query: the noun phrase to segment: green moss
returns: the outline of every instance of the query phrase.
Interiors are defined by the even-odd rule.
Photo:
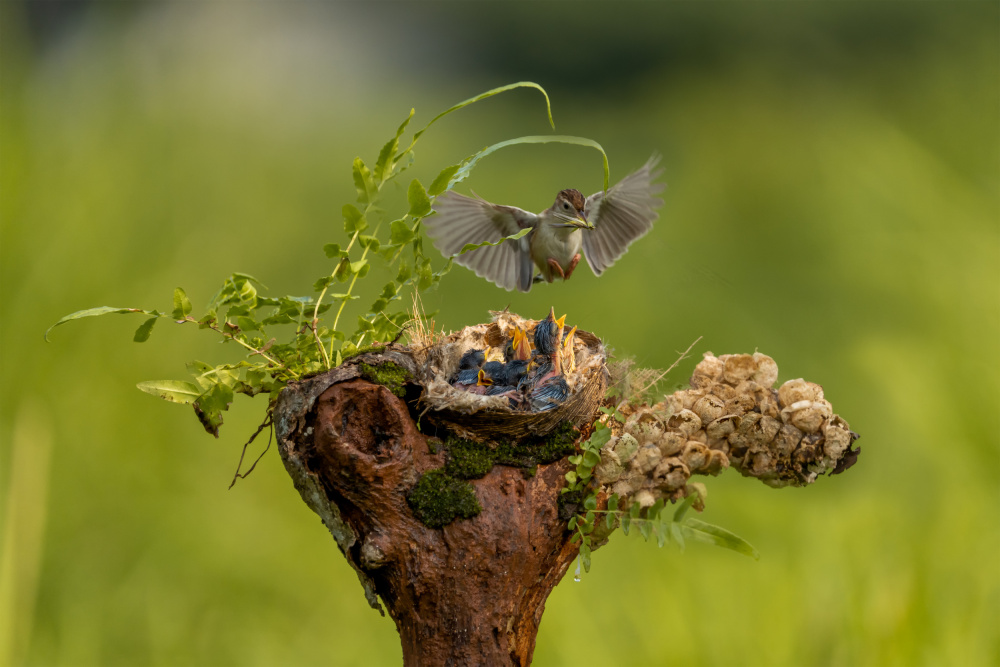
[[[409,373],[403,368],[394,363],[387,361],[375,365],[371,365],[363,363],[359,364],[362,377],[374,383],[384,385],[397,396],[403,397],[405,392],[403,386],[410,377]]]
[[[442,469],[436,469],[424,473],[411,492],[407,495],[407,500],[415,516],[428,527],[436,528],[449,524],[457,518],[470,518],[479,514],[482,510],[472,486],[468,483],[451,476]]]
[[[456,437],[450,437],[443,443],[448,452],[448,456],[445,468],[449,474],[462,479],[473,479],[485,476],[494,465],[504,465],[527,469],[533,474],[538,465],[553,462],[576,452],[575,442],[579,432],[566,421],[548,435],[520,440],[502,440],[495,443],[480,443]]]
[[[579,433],[569,422],[564,422],[546,436],[527,439],[522,441],[504,441],[498,444],[495,455],[495,463],[527,468],[539,464],[551,463],[576,452],[575,443]]]
[[[446,451],[446,460],[444,468],[432,470],[424,474],[406,498],[416,517],[428,527],[440,527],[460,518],[469,518],[478,514],[481,509],[472,487],[466,480],[484,477],[497,464],[521,468],[526,477],[536,474],[538,465],[552,462],[574,453],[578,431],[566,421],[546,436],[529,438],[522,441],[503,441],[496,443],[482,443],[454,436],[447,437],[441,445]],[[429,444],[435,454],[439,440]],[[560,496],[560,510],[563,511],[563,498]]]
[[[494,464],[494,452],[488,444],[474,442],[470,440],[453,437],[447,440],[445,444],[448,451],[445,469],[448,474],[461,479],[475,479],[483,477],[490,471]]]
[[[372,345],[363,346],[342,354],[342,362],[362,354],[371,353],[381,353],[386,349],[387,345],[385,344],[370,344]]]

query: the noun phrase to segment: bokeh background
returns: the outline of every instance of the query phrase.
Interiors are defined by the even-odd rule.
[[[356,579],[319,521],[298,498],[273,449],[250,478],[227,490],[242,444],[262,417],[264,401],[237,400],[217,441],[206,435],[188,410],[135,391],[137,380],[185,378],[184,362],[238,357],[207,332],[161,323],[143,346],[130,342],[139,319],[117,317],[67,324],[43,344],[42,331],[64,313],[99,305],[170,309],[172,288],[182,285],[199,309],[231,271],[250,272],[279,294],[303,294],[330,269],[321,245],[343,239],[340,208],[354,197],[349,166],[357,154],[370,161],[412,106],[417,127],[454,102],[514,80],[535,80],[551,92],[557,132],[592,137],[608,149],[614,181],[660,152],[669,189],[657,227],[599,280],[582,267],[572,281],[509,295],[457,267],[424,301],[448,330],[484,320],[490,307],[541,317],[551,306],[642,365],[665,367],[698,336],[704,337],[664,387],[683,385],[701,352],[765,352],[777,359],[782,377],[816,380],[863,440],[858,466],[806,489],[774,490],[730,472],[710,481],[706,519],[743,535],[763,553],[760,562],[700,544],[680,552],[616,535],[579,584],[567,576],[548,601],[535,656],[538,665],[1000,665],[1000,7],[995,1],[860,3],[625,3],[13,2],[0,3],[0,254],[0,473],[3,531],[0,567],[0,662],[23,665],[394,665],[401,655],[393,624],[367,607]],[[583,147],[535,146],[510,149],[485,160],[465,185],[488,199],[540,211],[563,187],[599,188],[600,159]],[[423,137],[412,174],[428,182],[439,169],[496,140],[549,132],[539,94],[524,89],[451,115]]]

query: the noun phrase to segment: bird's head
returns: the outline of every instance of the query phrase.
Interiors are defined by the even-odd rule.
[[[587,221],[585,210],[585,199],[580,191],[573,189],[567,189],[559,192],[554,204],[549,210],[550,216],[554,225],[558,227],[571,228],[591,229],[594,227]]]

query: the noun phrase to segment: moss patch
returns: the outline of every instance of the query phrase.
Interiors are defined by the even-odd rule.
[[[445,444],[448,452],[445,470],[448,474],[461,479],[475,479],[483,477],[491,470],[495,462],[494,453],[488,444],[453,437],[448,439]]]
[[[379,353],[384,352],[387,347],[387,344],[370,344],[372,345],[363,346],[342,354],[342,362],[362,354],[371,353]]]
[[[564,422],[548,435],[520,440],[505,440],[494,443],[480,443],[456,437],[450,437],[443,443],[448,452],[445,470],[453,476],[464,479],[475,479],[485,476],[494,465],[505,465],[533,470],[537,465],[556,461],[575,452],[575,441],[580,433],[568,422]]]
[[[385,386],[396,396],[403,397],[405,393],[403,384],[410,379],[409,373],[403,368],[392,362],[387,361],[374,365],[360,363],[359,367],[362,377],[371,382]]]
[[[407,495],[407,500],[415,516],[428,527],[436,528],[449,524],[457,518],[471,518],[483,511],[471,485],[448,474],[442,469],[436,469],[424,473],[411,492]]]
[[[447,450],[445,466],[425,473],[407,497],[408,502],[416,517],[427,526],[435,528],[446,525],[458,518],[470,518],[482,512],[472,486],[465,480],[483,478],[496,464],[521,468],[529,475],[534,475],[538,465],[556,461],[576,452],[575,443],[580,432],[566,421],[546,436],[529,438],[519,441],[503,441],[495,443],[482,443],[449,435],[440,445],[440,441],[428,442],[435,454],[439,445]]]

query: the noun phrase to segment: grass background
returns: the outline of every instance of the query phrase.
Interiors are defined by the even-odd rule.
[[[595,554],[592,574],[560,584],[548,602],[536,649],[536,664],[835,665],[987,665],[1000,663],[1000,195],[1000,10],[995,2],[921,3],[289,3],[12,3],[0,4],[0,370],[0,535],[0,659],[17,665],[393,665],[401,659],[394,626],[367,607],[356,579],[316,517],[303,505],[273,451],[249,479],[226,491],[241,445],[262,417],[263,401],[238,400],[214,442],[188,411],[133,390],[135,381],[184,377],[184,361],[236,358],[207,333],[161,324],[143,346],[130,342],[139,319],[109,318],[66,325],[43,344],[43,330],[66,312],[97,305],[169,308],[172,288],[183,285],[198,310],[232,270],[252,273],[278,294],[303,294],[329,267],[320,247],[343,238],[339,208],[353,198],[349,164],[357,154],[370,161],[412,105],[418,127],[450,104],[497,85],[530,78],[550,90],[558,133],[591,136],[608,150],[614,181],[660,152],[669,189],[657,227],[599,280],[583,268],[571,281],[510,295],[458,267],[424,301],[445,328],[460,328],[505,305],[531,318],[555,308],[642,364],[665,367],[699,335],[698,352],[765,352],[777,359],[783,380],[800,376],[821,383],[834,406],[863,437],[861,461],[849,473],[803,489],[773,490],[731,472],[711,481],[706,519],[743,535],[763,553],[760,562],[698,544],[681,553],[620,536]],[[601,184],[599,158],[582,147],[514,148],[486,159],[465,186],[491,200],[540,211],[565,186],[593,192]],[[423,180],[492,141],[549,131],[537,92],[520,90],[452,115],[423,137],[412,173]],[[682,385],[697,359],[691,359],[670,380]]]

